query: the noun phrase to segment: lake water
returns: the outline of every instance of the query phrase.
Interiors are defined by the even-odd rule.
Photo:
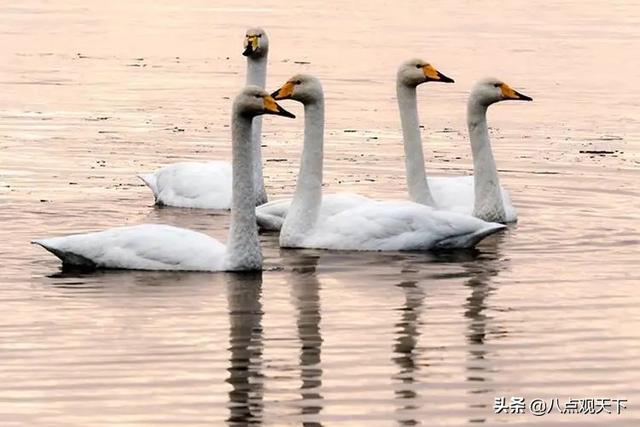
[[[463,1],[459,2],[309,1],[297,5],[280,2],[186,1],[80,1],[6,0],[0,25],[0,308],[0,424],[4,426],[303,425],[307,426],[494,425],[640,426],[640,272],[640,106],[639,91],[640,3],[633,1]],[[310,72],[322,78],[327,98],[326,191],[354,191],[381,198],[405,198],[403,162],[394,80],[399,62],[421,56],[455,79],[456,85],[426,84],[418,89],[428,174],[450,175],[471,173],[471,161],[464,116],[466,96],[475,79],[494,74],[534,99],[533,103],[501,103],[490,108],[492,141],[503,184],[510,189],[520,221],[471,252],[398,254],[279,250],[276,235],[261,235],[267,270],[256,275],[137,272],[62,273],[57,259],[29,243],[30,239],[146,222],[159,222],[192,228],[226,239],[227,214],[153,207],[151,194],[134,175],[177,160],[229,158],[230,100],[244,84],[245,62],[241,54],[245,28],[257,25],[267,29],[271,42],[268,84],[272,91],[296,72]],[[265,174],[272,199],[292,193],[298,166],[303,121],[267,117],[264,122]],[[621,414],[563,414],[551,407],[549,415],[533,416],[528,405],[535,399],[556,400],[563,406],[571,399],[625,399]],[[524,397],[527,413],[496,414],[495,400]],[[285,101],[285,106],[301,116],[301,105]]]

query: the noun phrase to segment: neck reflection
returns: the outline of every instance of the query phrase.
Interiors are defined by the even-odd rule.
[[[261,323],[263,314],[261,298],[262,272],[228,274],[227,293],[230,328],[229,346],[230,358],[229,376],[226,381],[233,387],[229,394],[229,417],[227,421],[230,426],[242,426],[255,423],[260,423],[262,419],[264,402],[263,401],[264,390],[262,376],[263,332]]]
[[[299,357],[302,405],[301,412],[303,421],[302,425],[306,427],[317,427],[322,426],[319,420],[319,414],[323,407],[321,390],[322,384],[321,352],[322,340],[320,326],[321,318],[320,297],[319,293],[321,288],[316,269],[319,257],[303,251],[280,250],[283,257],[291,259],[287,263],[293,267],[289,279],[292,300],[297,312],[297,332],[301,347]]]
[[[420,370],[417,361],[420,357],[418,346],[418,342],[420,334],[420,316],[426,294],[416,281],[405,281],[395,285],[403,290],[405,298],[404,303],[400,309],[401,314],[400,319],[395,325],[397,336],[393,347],[394,353],[393,362],[398,366],[399,371],[393,378],[401,383],[395,392],[396,398],[406,402],[398,409],[399,415],[399,425],[415,425],[419,423],[411,413],[419,408],[416,404],[418,396],[414,383],[416,383],[416,371]]]
[[[493,396],[487,396],[492,390],[488,383],[487,374],[493,370],[485,345],[488,333],[491,334],[491,317],[486,314],[488,306],[487,300],[495,290],[492,281],[505,267],[505,262],[500,259],[499,244],[504,236],[498,236],[495,240],[491,240],[493,245],[486,247],[482,254],[473,263],[466,263],[464,266],[470,276],[465,285],[471,292],[466,299],[464,316],[468,320],[466,338],[468,346],[467,369],[467,375],[466,379],[470,386],[469,393],[481,397],[471,399],[469,405],[471,411],[479,411],[484,414],[490,410],[489,405]],[[486,417],[470,418],[469,422],[478,423],[486,423]]]

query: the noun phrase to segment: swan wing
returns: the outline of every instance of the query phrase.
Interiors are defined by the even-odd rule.
[[[274,231],[279,231],[281,228],[292,200],[290,197],[286,199],[280,199],[269,202],[256,207],[256,218],[258,226],[261,230]]]
[[[341,212],[363,206],[374,201],[373,199],[354,193],[340,192],[342,193],[335,193],[327,195],[323,195],[321,208],[319,215],[319,220],[324,220]]]
[[[103,231],[37,240],[33,242],[48,250],[62,260],[64,266],[74,266],[96,268],[107,268],[155,270],[214,271],[224,270],[226,247],[217,240],[205,234],[186,229],[157,224],[145,224],[140,225],[114,228]]]
[[[352,209],[347,209],[318,222],[316,226],[303,240],[303,247],[348,250],[396,251],[401,250],[428,250],[438,248],[467,248],[475,246],[482,238],[504,228],[503,225],[486,222],[470,216],[432,209],[426,206],[410,202],[371,202]]]
[[[474,191],[474,176],[469,175],[467,176],[445,177],[428,177],[427,179],[432,196],[438,208],[440,209],[468,215],[473,215],[475,194]],[[517,214],[515,208],[512,203],[508,190],[501,186],[501,191],[507,222],[515,222],[517,219]]]
[[[319,216],[319,220],[323,220],[342,211],[360,206],[374,201],[372,199],[355,193],[343,192],[323,195]],[[280,230],[290,206],[292,199],[288,198],[274,201],[264,204],[256,208],[256,214],[259,227],[264,230]]]
[[[217,161],[209,162],[181,162],[168,165],[151,174],[138,175],[153,192],[156,199],[156,203],[176,207],[210,209],[229,209],[231,204],[232,174],[232,169],[229,162]]]

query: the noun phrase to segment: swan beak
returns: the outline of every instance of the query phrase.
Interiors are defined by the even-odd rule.
[[[249,56],[255,52],[257,50],[258,46],[258,36],[254,35],[247,35],[245,39],[245,49],[242,54],[244,56]]]
[[[504,83],[500,85],[500,86],[502,94],[505,99],[517,100],[530,101],[534,100],[532,98],[528,96],[518,92],[513,89],[508,85]]]
[[[290,99],[292,96],[294,90],[295,84],[292,82],[286,82],[283,86],[271,94],[272,97],[276,100],[283,100]]]
[[[428,81],[435,81],[447,83],[454,83],[454,80],[438,71],[436,68],[429,64],[422,66],[424,74]]]
[[[277,104],[272,96],[266,96],[262,99],[264,99],[264,104],[265,114],[272,114],[291,118],[295,118],[295,115],[289,112],[283,108],[278,104]]]

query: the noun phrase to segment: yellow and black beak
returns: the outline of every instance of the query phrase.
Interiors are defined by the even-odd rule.
[[[425,64],[422,68],[424,74],[428,81],[434,81],[448,83],[454,83],[454,80],[438,71],[436,68],[429,64]]]
[[[257,35],[247,35],[245,39],[245,49],[242,54],[244,56],[249,56],[254,53],[257,49],[259,44]]]
[[[505,98],[506,99],[515,100],[532,101],[533,99],[532,98],[528,96],[518,92],[513,89],[508,85],[505,83],[501,83],[500,87],[502,94]]]
[[[274,91],[271,95],[275,100],[282,100],[291,99],[295,87],[295,83],[291,81],[287,81],[283,86],[281,86],[278,90]]]
[[[272,114],[291,118],[295,118],[295,115],[289,112],[283,108],[278,104],[277,104],[272,96],[267,95],[263,98],[264,104],[265,114]]]

